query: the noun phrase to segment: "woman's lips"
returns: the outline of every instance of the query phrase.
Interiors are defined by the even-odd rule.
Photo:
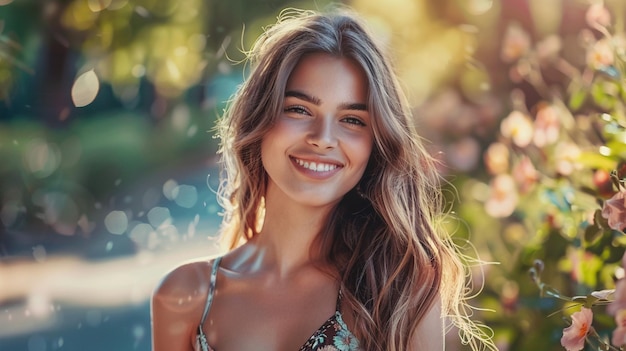
[[[305,170],[307,174],[311,175],[315,175],[326,176],[334,173],[343,167],[343,165],[339,163],[319,160],[303,159],[293,156],[289,158],[297,165],[299,169]]]

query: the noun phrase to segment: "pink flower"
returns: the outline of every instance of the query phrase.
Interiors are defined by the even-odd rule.
[[[626,344],[626,281],[623,277],[617,281],[614,294],[614,299],[607,308],[607,313],[614,315],[617,327],[613,332],[612,343],[616,346],[621,346]],[[622,269],[626,267],[626,253],[623,254],[622,261]]]
[[[626,309],[626,279],[624,279],[624,267],[626,267],[626,251],[622,258],[622,263],[621,272],[616,270],[616,275],[619,279],[616,283],[615,291],[614,296],[614,300],[607,308],[608,313],[614,315],[621,309]]]
[[[583,349],[586,337],[591,327],[593,316],[591,309],[583,307],[580,311],[576,312],[571,316],[572,320],[572,324],[563,330],[563,335],[561,339],[561,345],[568,351],[579,351]]]
[[[512,172],[515,180],[519,185],[520,191],[524,193],[528,192],[533,186],[539,178],[539,173],[528,156],[523,156],[519,162],[517,163]]]
[[[490,195],[485,204],[485,209],[488,214],[493,217],[498,218],[506,217],[512,214],[516,207],[518,202],[518,195],[515,182],[511,176],[507,174],[500,174],[493,179],[491,183],[491,190]]]
[[[591,68],[598,69],[605,68],[612,65],[614,62],[614,53],[610,43],[608,39],[602,39],[594,44],[587,53],[586,59],[588,64]]]
[[[513,23],[507,27],[505,34],[501,53],[501,57],[504,62],[512,62],[523,56],[529,51],[531,43],[530,37],[519,24]]]
[[[520,147],[525,147],[529,145],[533,137],[533,124],[530,118],[521,112],[519,111],[512,111],[501,123],[500,130],[503,136],[507,138],[511,138],[514,144]]]
[[[615,315],[615,319],[617,327],[613,332],[612,341],[611,339],[612,344],[619,347],[626,344],[626,309],[620,309]]]
[[[509,168],[509,159],[510,155],[508,147],[504,144],[499,142],[495,142],[490,145],[486,151],[484,155],[484,161],[486,166],[488,170],[491,174],[498,174],[507,172]]]
[[[588,25],[593,28],[596,28],[598,25],[604,27],[609,26],[611,22],[611,16],[609,12],[604,6],[601,2],[599,3],[595,3],[590,6],[587,11],[585,15],[585,19]]]
[[[614,299],[607,308],[607,311],[609,314],[616,315],[622,310],[626,310],[626,280],[621,279],[616,282],[616,286],[614,294]]]
[[[608,219],[608,223],[609,227],[615,230],[619,231],[623,231],[626,227],[626,200],[624,191],[618,191],[614,196],[607,200],[605,202],[602,209],[602,217]]]
[[[555,157],[554,162],[556,166],[556,171],[562,175],[566,176],[572,174],[574,171],[582,168],[582,165],[578,161],[581,154],[581,151],[577,144],[567,141],[562,141],[557,144],[554,151]]]
[[[560,123],[557,110],[553,105],[541,104],[537,112],[534,127],[535,127],[533,141],[536,146],[540,147],[555,143],[558,139],[560,131]]]

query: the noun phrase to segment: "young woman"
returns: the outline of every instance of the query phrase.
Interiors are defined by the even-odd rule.
[[[445,321],[452,321],[463,330],[476,331],[463,309],[465,270],[453,245],[436,224],[441,210],[438,175],[416,132],[410,112],[388,60],[354,16],[342,11],[339,15],[304,12],[284,14],[276,25],[266,30],[250,52],[251,73],[230,104],[220,125],[223,161],[226,177],[220,192],[225,210],[222,235],[230,240],[232,251],[220,258],[183,264],[168,274],[155,292],[152,301],[153,343],[155,351],[194,350],[236,351],[247,350],[381,350],[444,350]]]

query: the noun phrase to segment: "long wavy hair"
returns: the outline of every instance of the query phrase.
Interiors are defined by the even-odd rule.
[[[283,12],[276,24],[266,29],[248,53],[251,72],[230,102],[218,126],[224,174],[220,189],[221,201],[224,211],[222,234],[230,239],[230,246],[234,247],[257,234],[268,177],[261,163],[261,141],[282,111],[286,82],[301,56],[312,53],[323,53],[352,60],[362,68],[368,83],[368,105],[375,142],[366,171],[356,189],[347,193],[330,215],[317,241],[327,261],[337,268],[346,306],[354,315],[354,332],[364,350],[407,351],[412,333],[439,297],[442,303],[442,313],[465,332],[465,341],[475,349],[492,343],[471,320],[465,303],[467,270],[449,236],[436,225],[443,209],[439,177],[433,160],[424,147],[414,125],[411,112],[387,57],[356,17],[344,8],[327,13],[291,10]]]

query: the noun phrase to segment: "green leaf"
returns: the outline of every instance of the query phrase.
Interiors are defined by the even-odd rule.
[[[584,238],[587,244],[590,245],[594,244],[594,243],[602,237],[603,231],[600,227],[594,224],[595,225],[589,225],[585,230],[584,234]]]
[[[589,296],[575,296],[570,300],[573,302],[579,303],[587,305],[589,300]]]
[[[610,157],[599,154],[595,152],[585,151],[580,154],[580,155],[577,161],[587,168],[598,169],[611,170],[616,168],[617,162]]]
[[[591,94],[594,101],[597,105],[604,109],[609,110],[613,108],[618,99],[616,95],[619,95],[619,87],[616,83],[600,79],[592,84],[591,90]]]
[[[626,143],[623,141],[626,136],[624,136],[624,133],[620,133],[619,135],[615,135],[616,139],[619,139],[617,140],[612,140],[606,143],[606,147],[608,147],[611,151],[611,155],[617,156],[623,159],[626,155]]]
[[[602,215],[602,211],[603,210],[599,209],[594,212],[594,225],[597,226],[601,229],[605,230],[609,230],[611,229],[608,224],[608,219],[604,218]]]
[[[587,92],[583,89],[581,89],[574,91],[570,96],[568,102],[568,107],[573,111],[577,111],[582,106],[585,101],[587,96]]]

